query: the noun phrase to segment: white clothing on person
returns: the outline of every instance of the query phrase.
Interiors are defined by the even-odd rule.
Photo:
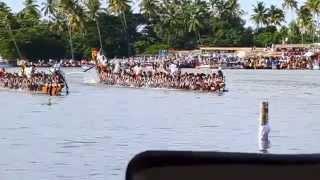
[[[61,64],[60,63],[56,63],[49,69],[50,73],[54,73],[55,72],[60,71],[61,67]]]
[[[31,78],[32,72],[33,72],[33,68],[31,67],[26,67],[25,70],[25,76],[26,74],[27,78]]]
[[[162,62],[157,70],[157,72],[161,72],[167,74],[168,74],[168,71],[164,68],[164,64]]]
[[[98,63],[102,64],[103,65],[107,65],[107,60],[106,58],[103,54],[102,55],[100,51],[97,55],[97,59]]]
[[[268,137],[270,132],[270,128],[268,124],[264,125],[261,125],[259,128],[259,139],[264,140],[268,140]]]
[[[259,144],[259,148],[260,150],[264,150],[264,151],[268,149],[270,146],[270,142],[268,137],[269,137],[270,130],[270,126],[267,124],[265,125],[260,125],[259,130],[258,138]]]
[[[172,64],[174,63],[170,64],[169,68],[170,70],[171,75],[175,74],[178,70],[177,66],[175,65],[177,64]]]
[[[135,75],[139,75],[142,74],[142,67],[137,65],[133,68],[133,70],[135,74]]]
[[[53,67],[55,71],[59,71],[61,68],[61,64],[59,63],[57,63],[53,65]]]
[[[116,62],[114,68],[113,72],[115,73],[119,73],[120,71],[120,66],[119,62]]]

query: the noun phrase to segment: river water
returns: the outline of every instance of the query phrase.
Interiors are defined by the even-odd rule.
[[[258,152],[257,131],[258,127],[259,105],[262,100],[269,100],[271,132],[271,144],[270,153],[319,153],[320,123],[319,119],[320,109],[320,71],[313,71],[225,70],[228,92],[221,94],[216,94],[171,90],[114,88],[101,85],[84,83],[92,81],[95,75],[94,71],[87,73],[77,73],[80,69],[68,69],[67,77],[71,91],[70,96],[54,97],[50,98],[46,96],[14,91],[0,91],[1,116],[0,137],[0,179],[21,180],[31,180],[38,179],[45,180],[84,179],[97,180],[108,179],[123,180],[127,163],[135,154],[147,150],[189,150],[212,151],[245,152]]]

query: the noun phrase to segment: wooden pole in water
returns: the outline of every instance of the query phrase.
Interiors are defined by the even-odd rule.
[[[269,110],[268,105],[269,105],[267,101],[263,101],[261,104],[260,109],[260,117],[259,122],[260,120],[259,131],[258,139],[259,141],[259,148],[262,152],[266,153],[267,151],[270,147],[269,135],[270,131],[269,120]]]
[[[267,101],[263,101],[261,104],[260,113],[260,120],[261,124],[259,125],[263,126],[268,124],[269,122],[269,114],[268,114],[269,112],[268,103]]]

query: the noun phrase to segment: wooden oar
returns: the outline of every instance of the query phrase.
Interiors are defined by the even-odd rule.
[[[67,82],[65,78],[61,72],[59,72],[60,75],[65,84],[66,88],[66,95],[70,94],[69,93],[69,88]]]
[[[97,66],[95,65],[93,65],[93,66],[83,71],[84,72],[86,72],[90,70],[95,67]]]
[[[63,81],[66,87],[66,95],[70,94],[69,93],[69,87],[65,78],[62,71],[61,70],[57,70],[59,71],[54,72],[58,74]]]

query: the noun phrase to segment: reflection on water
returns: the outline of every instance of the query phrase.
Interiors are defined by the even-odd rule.
[[[77,73],[78,69],[70,69],[67,76],[71,90],[71,95],[60,97],[50,97],[23,92],[0,90],[1,117],[0,138],[1,149],[0,172],[0,179],[24,179],[28,180],[39,179],[124,179],[124,174],[127,163],[132,156],[139,152],[152,149],[187,150],[235,151],[242,152],[259,152],[257,139],[259,107],[261,101],[267,99],[270,103],[270,119],[272,130],[270,136],[272,146],[268,153],[316,153],[319,149],[320,125],[318,119],[320,112],[320,84],[318,80],[320,71],[252,71],[242,70],[226,71],[228,92],[223,94],[196,93],[194,92],[156,89],[133,89],[108,87],[98,84],[87,84],[83,81],[95,76],[95,72],[83,73]]]

